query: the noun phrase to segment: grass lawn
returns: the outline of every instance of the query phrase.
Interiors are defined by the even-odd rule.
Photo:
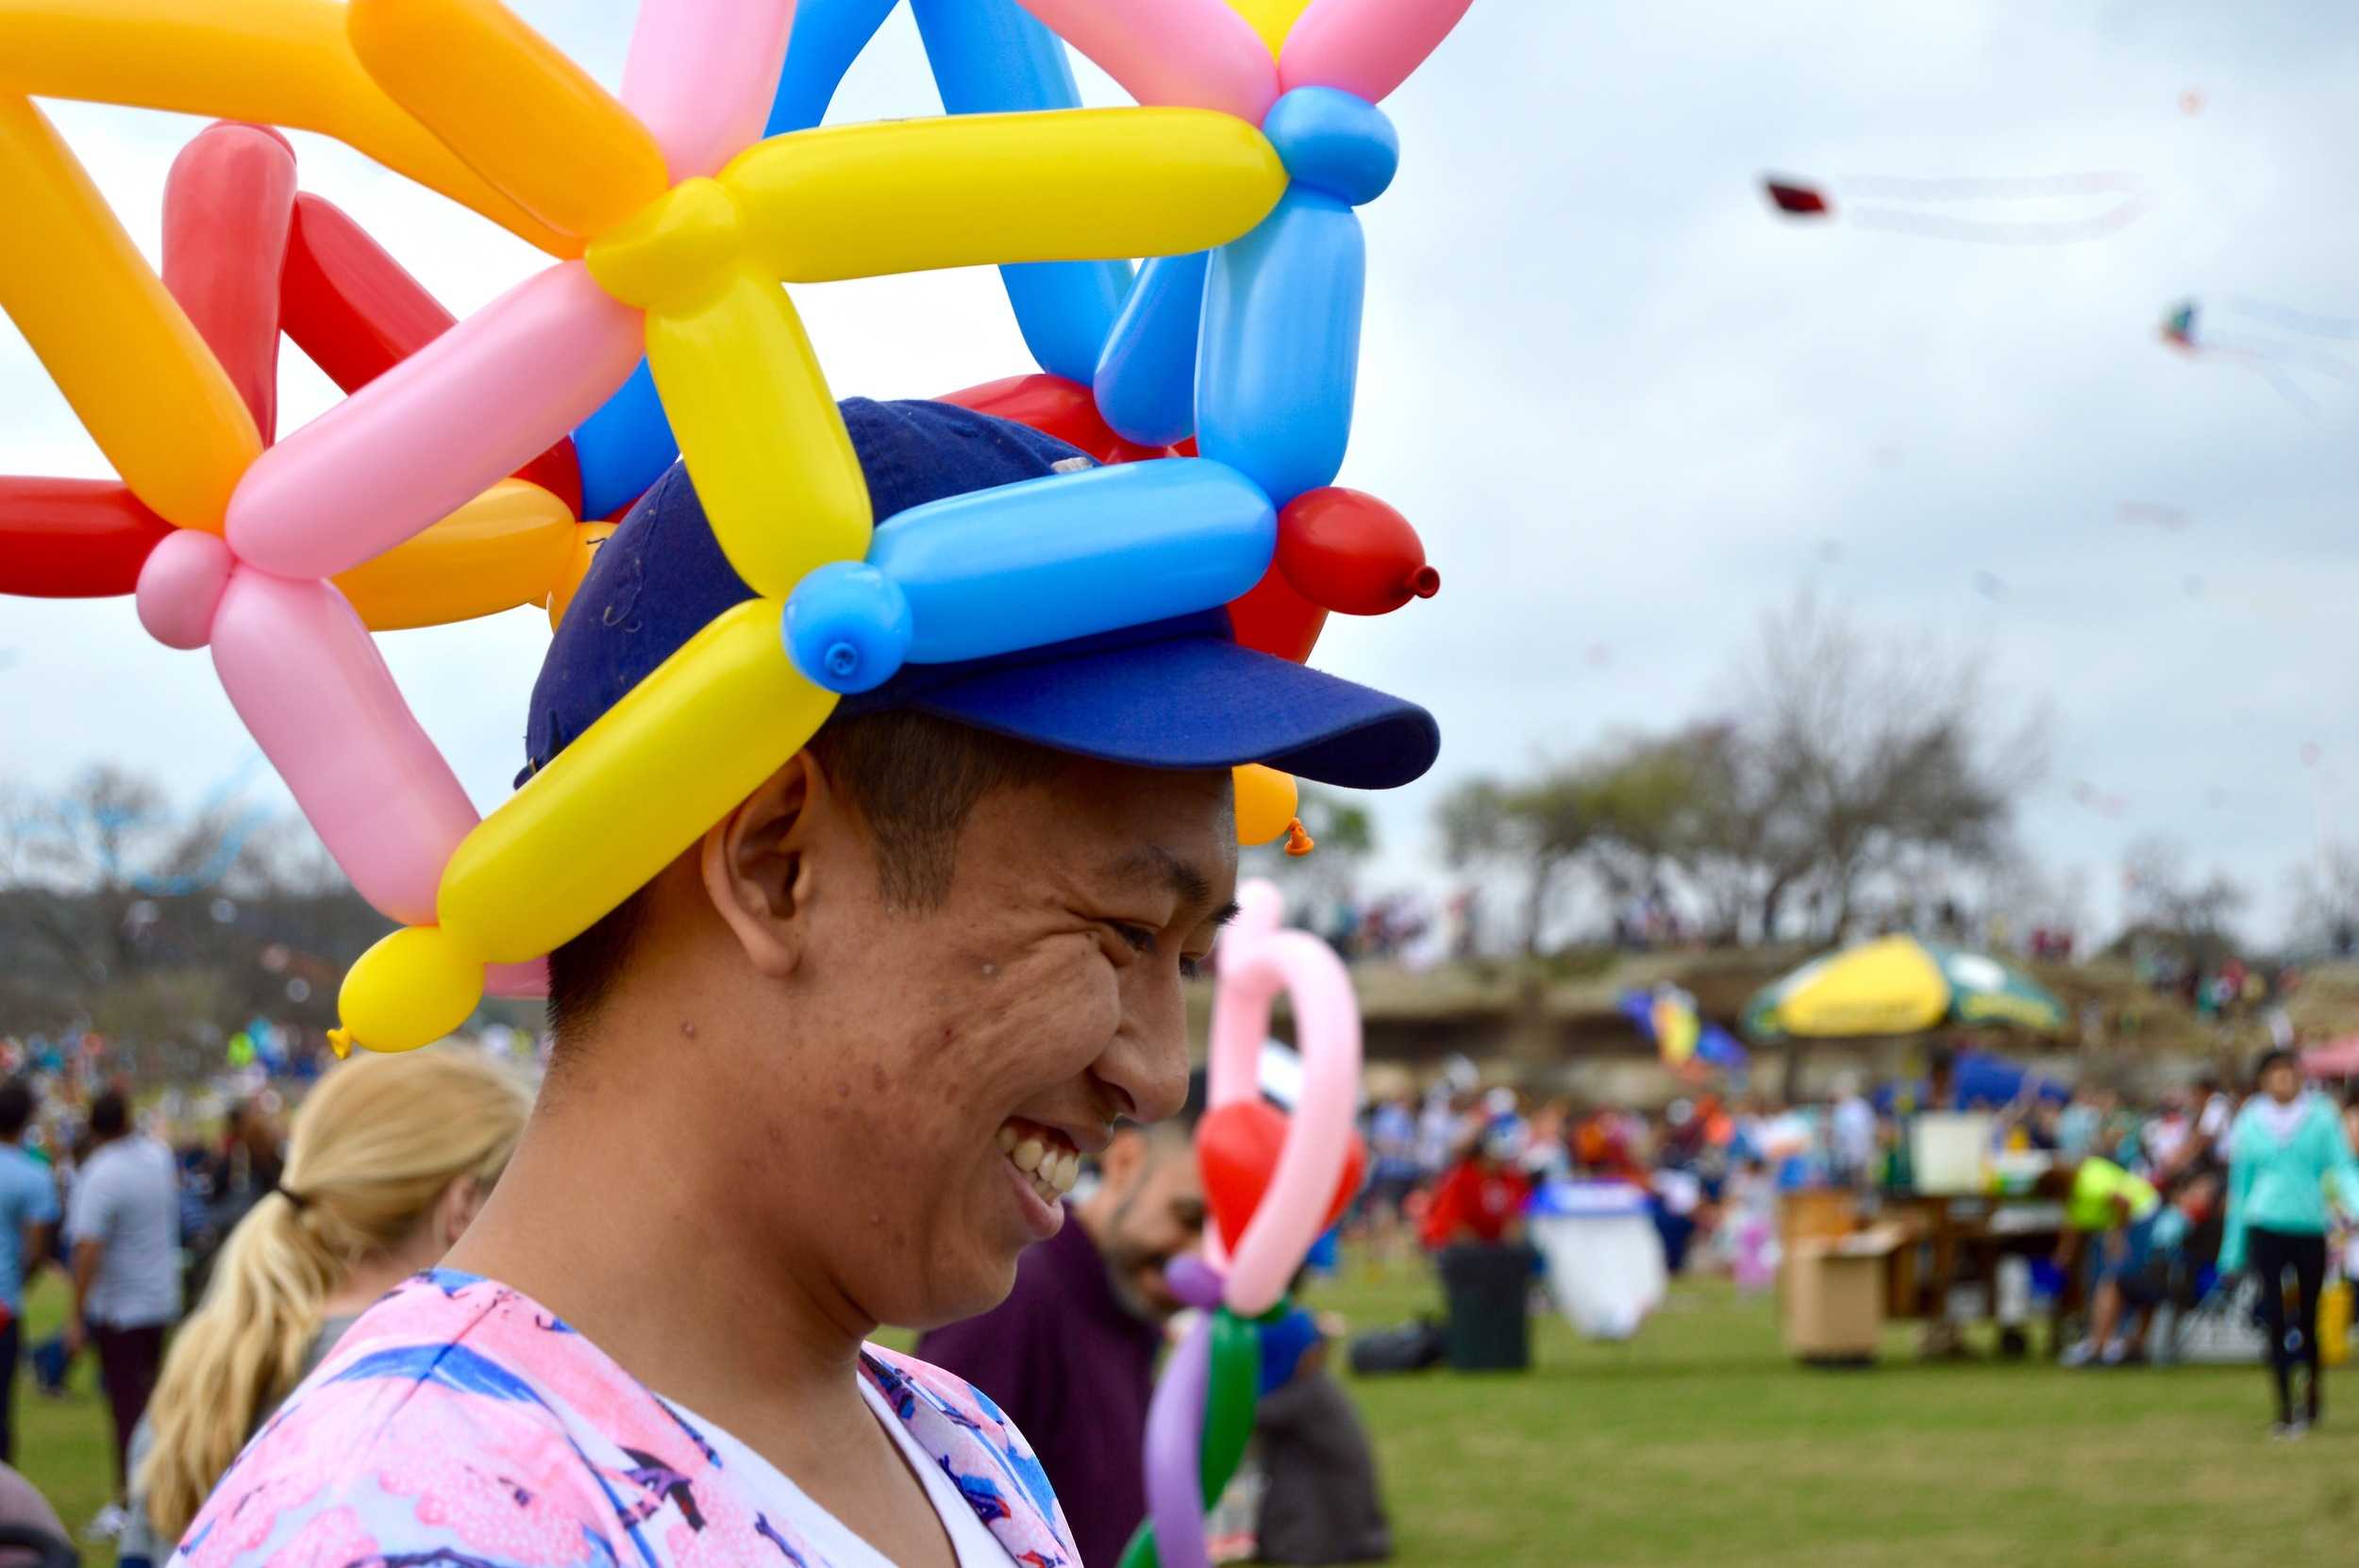
[[[1536,1367],[1529,1376],[1468,1377],[1434,1373],[1353,1384],[1378,1446],[1402,1563],[1655,1568],[1893,1565],[2164,1568],[2351,1560],[2359,1515],[2359,1378],[2341,1377],[2330,1392],[2328,1427],[2303,1443],[2269,1442],[2265,1377],[2257,1368],[2071,1373],[2043,1363],[1914,1365],[1899,1332],[1877,1370],[1820,1371],[1798,1368],[1780,1354],[1769,1306],[1715,1282],[1684,1286],[1631,1344],[1583,1344],[1556,1318],[1537,1325]],[[76,1528],[104,1502],[109,1484],[104,1412],[86,1368],[64,1402],[19,1390],[19,1463]],[[1318,1288],[1314,1298],[1364,1328],[1400,1320],[1433,1303],[1426,1284],[1356,1279]],[[53,1276],[30,1310],[35,1336],[46,1332],[61,1304]]]

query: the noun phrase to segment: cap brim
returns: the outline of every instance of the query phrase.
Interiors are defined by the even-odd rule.
[[[1413,703],[1213,636],[1186,636],[1092,650],[1069,659],[1049,657],[985,670],[931,687],[902,704],[950,720],[1072,754],[1134,766],[1205,770],[1257,762],[1321,783],[1354,789],[1384,789],[1410,783],[1429,770],[1439,751],[1439,727],[1428,710]]]

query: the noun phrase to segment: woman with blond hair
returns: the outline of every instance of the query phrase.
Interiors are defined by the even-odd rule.
[[[524,1085],[487,1060],[446,1048],[401,1057],[369,1057],[337,1068],[310,1093],[294,1117],[286,1162],[276,1185],[238,1225],[222,1248],[204,1299],[176,1333],[133,1451],[132,1523],[120,1547],[123,1563],[161,1562],[249,1437],[376,1299],[405,1278],[436,1263],[469,1224],[511,1155],[530,1103]]]

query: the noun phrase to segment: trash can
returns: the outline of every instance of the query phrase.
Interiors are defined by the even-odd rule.
[[[1531,1236],[1547,1266],[1547,1281],[1551,1297],[1579,1334],[1591,1339],[1624,1340],[1633,1335],[1648,1312],[1663,1303],[1668,1287],[1665,1249],[1648,1193],[1623,1182],[1559,1182],[1542,1187],[1526,1211]]]
[[[1530,1365],[1528,1303],[1533,1272],[1534,1253],[1523,1245],[1459,1244],[1443,1248],[1436,1259],[1449,1315],[1445,1332],[1447,1363],[1456,1371],[1526,1370]]]

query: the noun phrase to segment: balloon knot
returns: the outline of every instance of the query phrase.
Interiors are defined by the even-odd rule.
[[[326,1031],[326,1041],[339,1059],[348,1059],[353,1043],[353,1039],[348,1029],[338,1027]]]
[[[1310,855],[1315,847],[1315,842],[1306,830],[1300,819],[1297,817],[1290,819],[1287,826],[1284,852],[1290,858],[1300,858]]]

